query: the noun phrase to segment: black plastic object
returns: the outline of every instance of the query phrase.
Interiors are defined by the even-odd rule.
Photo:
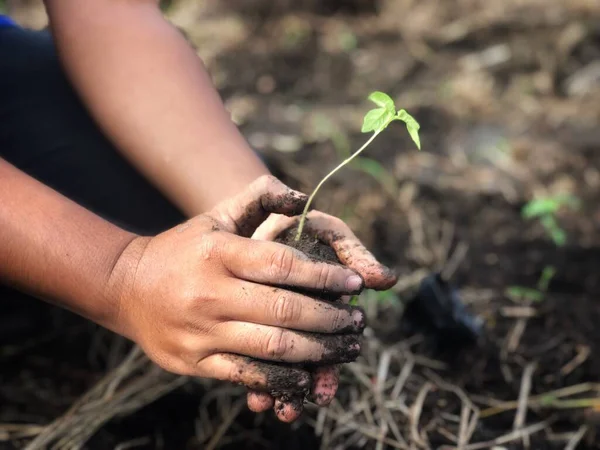
[[[483,333],[483,320],[479,317],[475,316],[468,312],[460,297],[458,289],[442,278],[441,274],[433,273],[423,279],[415,296],[408,304],[403,315],[403,323],[411,332],[420,332],[435,339],[439,349],[458,349],[463,346],[476,343]]]

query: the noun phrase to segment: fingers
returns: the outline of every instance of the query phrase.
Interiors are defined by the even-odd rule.
[[[366,322],[365,314],[360,308],[347,305],[340,302],[333,303],[312,298],[280,288],[275,288],[243,281],[235,280],[230,283],[230,301],[220,306],[224,310],[216,310],[215,314],[222,320],[233,320],[301,331],[329,334],[334,333],[360,333],[365,328]]]
[[[303,409],[303,399],[300,397],[293,397],[288,400],[276,399],[274,407],[275,412],[278,419],[283,422],[290,423],[298,419],[302,413]]]
[[[309,216],[310,222],[307,228],[316,235],[319,239],[333,248],[341,262],[359,273],[365,281],[365,287],[373,289],[389,289],[396,283],[397,279],[396,275],[391,270],[377,261],[373,254],[368,251],[354,234],[343,221],[335,217],[320,213]]]
[[[215,216],[224,226],[226,231],[247,237],[251,236],[257,227],[272,213],[288,215],[297,215],[301,213],[307,201],[307,195],[291,189],[272,176],[263,176],[256,180],[242,193],[218,205],[210,214]]]
[[[364,280],[366,288],[381,290],[390,289],[398,280],[392,270],[379,263],[373,255],[362,245],[360,241],[343,221],[335,217],[316,211],[311,211],[308,215],[305,230],[310,233],[317,236],[322,242],[331,246],[342,263],[358,273]],[[298,224],[298,218],[292,217],[272,216],[257,230],[253,237],[257,239],[272,240],[284,231]]]
[[[278,243],[247,239],[227,234],[227,243],[222,245],[220,251],[220,258],[227,269],[238,278],[265,284],[303,288],[308,290],[332,292],[343,294],[352,294],[359,293],[363,288],[363,279],[354,271],[339,265],[311,261],[304,253],[291,247]]]
[[[269,393],[251,390],[247,394],[247,404],[249,409],[254,412],[260,413],[268,410],[274,407],[274,399]]]
[[[310,397],[318,406],[326,406],[332,401],[336,394],[339,383],[339,367],[335,366],[326,366],[324,367],[318,367],[312,372],[313,384]]]
[[[241,354],[262,360],[292,363],[298,363],[318,365],[329,365],[355,361],[360,352],[360,335],[353,334],[339,335],[334,335],[298,332],[276,327],[240,322],[226,322],[216,326],[215,331],[221,338],[218,344],[221,352]]]
[[[302,398],[306,395],[310,387],[311,379],[309,374],[303,370],[286,366],[272,364],[233,354],[218,353],[205,358],[198,364],[197,376],[222,380],[244,385],[256,391],[267,393],[273,396],[298,396]]]
[[[283,422],[290,423],[296,420],[301,416],[303,409],[303,397],[297,396],[285,399],[281,398],[274,399],[273,397],[268,394],[255,391],[250,391],[247,395],[247,401],[249,409],[254,412],[264,412],[272,408],[273,408],[278,419]]]

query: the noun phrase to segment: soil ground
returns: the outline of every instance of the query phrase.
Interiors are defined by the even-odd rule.
[[[167,12],[202,54],[233,116],[249,140],[285,182],[307,192],[347,153],[362,144],[361,119],[368,107],[365,98],[373,89],[387,92],[420,121],[423,151],[417,152],[402,126],[393,126],[377,139],[360,162],[331,179],[315,202],[318,209],[343,217],[368,247],[401,275],[399,285],[388,295],[367,294],[361,299],[371,318],[362,360],[345,368],[338,400],[325,412],[310,408],[303,421],[292,426],[276,423],[271,412],[257,416],[238,406],[239,389],[214,383],[190,382],[137,412],[113,419],[93,437],[86,448],[257,448],[426,448],[455,447],[468,434],[468,443],[484,443],[479,448],[600,449],[596,433],[600,401],[596,384],[600,377],[600,282],[596,270],[600,255],[600,5],[593,0],[510,0],[499,2],[476,0],[409,0],[322,2],[229,1],[208,8],[207,2],[176,1]],[[109,334],[84,324],[67,313],[52,312],[54,322],[22,332],[18,345],[4,345],[0,353],[0,422],[43,425],[64,413],[74,401],[124,356],[127,346]],[[448,262],[456,267],[452,278],[470,311],[485,320],[485,334],[477,345],[441,355],[428,337],[408,335],[401,321],[403,307],[421,277]],[[582,201],[579,211],[563,210],[557,218],[569,237],[566,246],[556,247],[538,222],[523,220],[520,208],[536,196],[572,193]],[[546,266],[557,269],[543,301],[527,304],[509,298],[504,291],[511,286],[534,287]],[[206,443],[228,416],[232,419],[217,447]],[[17,448],[25,441],[3,440],[10,433],[0,425],[0,447]],[[527,414],[517,414],[519,396]],[[572,394],[559,399],[563,388],[572,389]]]

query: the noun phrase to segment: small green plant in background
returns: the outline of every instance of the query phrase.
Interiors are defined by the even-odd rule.
[[[391,97],[383,92],[375,91],[369,95],[368,99],[377,105],[377,108],[372,109],[365,115],[361,131],[364,133],[373,133],[366,143],[355,152],[336,167],[321,180],[309,198],[301,216],[296,236],[296,242],[300,239],[305,223],[310,206],[315,196],[324,183],[339,170],[356,158],[362,152],[369,146],[378,135],[386,129],[389,124],[395,121],[400,121],[404,122],[411,137],[420,151],[421,147],[419,133],[420,125],[410,114],[403,109],[397,111],[395,104]]]
[[[565,245],[567,240],[566,232],[560,226],[556,218],[558,211],[564,207],[568,207],[574,210],[579,208],[580,202],[577,197],[570,195],[555,195],[557,196],[544,197],[529,201],[523,208],[521,212],[523,218],[527,220],[538,219],[556,246],[561,247]]]
[[[516,302],[521,301],[526,301],[532,303],[538,303],[544,300],[546,294],[550,283],[556,273],[556,269],[552,266],[546,266],[543,270],[538,280],[536,288],[530,288],[519,286],[514,286],[508,287],[505,293],[511,299]]]
[[[379,291],[372,290],[368,290],[363,294],[365,297],[364,301],[367,302],[372,300],[379,304],[385,305],[386,304],[394,306],[398,304],[400,301],[397,294],[393,290]],[[360,303],[360,295],[356,295],[351,298],[349,304],[355,306]]]

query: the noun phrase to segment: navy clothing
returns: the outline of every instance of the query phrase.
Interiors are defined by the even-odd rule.
[[[0,15],[0,27],[11,27],[16,26],[16,23],[9,17],[5,15]]]
[[[126,162],[98,128],[75,93],[60,66],[49,31],[31,31],[15,26],[5,17],[0,17],[0,156],[18,168],[99,215],[126,229],[142,234],[157,234],[185,220],[183,214]],[[0,284],[0,344],[7,342],[20,342],[23,338],[44,330],[49,326],[49,316],[57,313],[56,309]]]
[[[156,234],[184,220],[183,214],[126,162],[95,124],[69,83],[60,65],[49,31],[32,31],[17,27],[0,27],[0,157],[59,192],[103,217],[124,228],[142,234]]]

